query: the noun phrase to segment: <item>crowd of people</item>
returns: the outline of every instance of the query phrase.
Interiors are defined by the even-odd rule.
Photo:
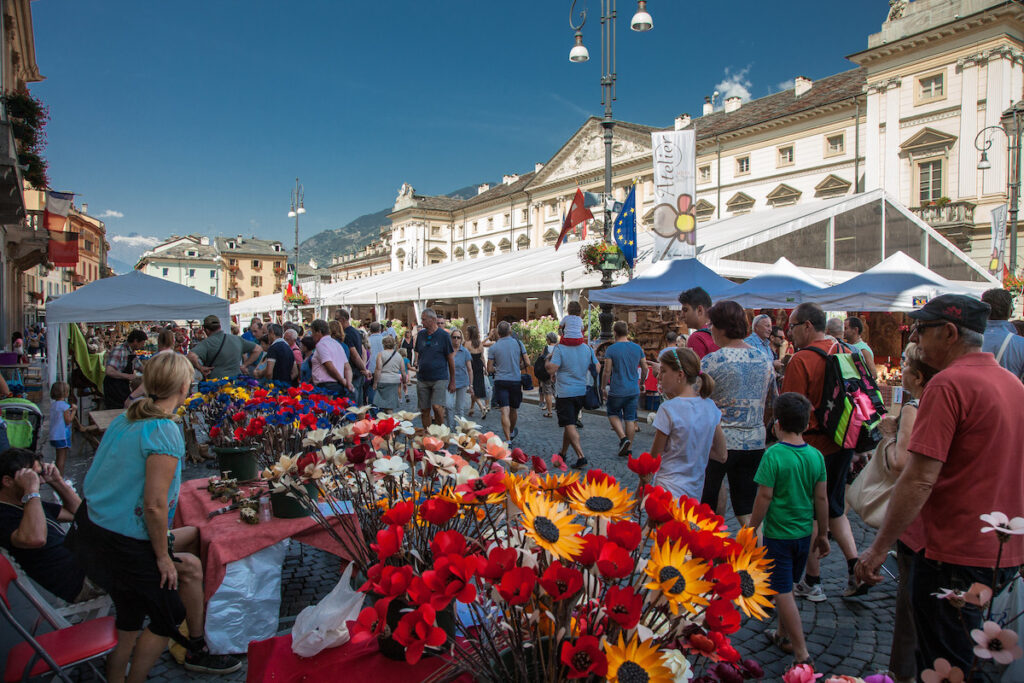
[[[771,580],[779,619],[768,633],[772,643],[802,663],[810,660],[796,599],[825,602],[820,560],[836,545],[846,560],[846,598],[857,598],[881,580],[882,563],[895,547],[899,574],[890,668],[900,681],[913,680],[939,656],[967,670],[975,644],[967,633],[982,624],[981,608],[936,599],[933,594],[985,582],[998,590],[1024,565],[1024,536],[1012,535],[1004,542],[995,575],[992,538],[978,533],[980,516],[995,510],[1018,517],[1024,483],[1024,336],[1010,318],[1014,300],[1004,289],[988,290],[981,299],[943,294],[909,315],[913,323],[901,361],[906,402],[876,424],[883,443],[871,452],[898,476],[871,546],[857,549],[848,514],[847,489],[863,444],[839,433],[829,415],[835,357],[850,358],[857,385],[875,393],[876,362],[861,318],[829,318],[817,304],[799,304],[781,325],[766,313],[752,317],[735,301],[715,301],[699,286],[679,294],[685,333],[668,332],[663,349],[645,349],[633,341],[626,321],[613,323],[613,340],[593,348],[586,343],[580,307],[574,302],[533,360],[507,320],[485,333],[473,325],[446,324],[432,309],[423,309],[418,326],[400,333],[391,320],[354,325],[348,310],[304,325],[253,320],[241,335],[209,315],[198,328],[171,326],[117,331],[86,330],[87,337],[108,344],[103,389],[106,406],[128,408],[107,430],[82,485],[87,503],[63,477],[76,407],[64,381],[50,387],[49,445],[54,449],[54,464],[23,448],[0,448],[0,543],[40,585],[70,603],[107,592],[114,601],[119,644],[107,663],[110,680],[143,681],[170,637],[186,648],[185,668],[213,674],[238,670],[238,659],[209,653],[203,639],[202,573],[196,528],[173,528],[185,443],[173,418],[197,379],[238,376],[296,385],[302,382],[390,413],[414,401],[425,428],[498,409],[504,439],[515,444],[524,389],[535,376],[542,415],[555,418],[563,436],[555,458],[584,470],[589,464],[580,441],[581,412],[601,405],[618,440],[617,457],[631,456],[641,407],[649,411],[654,434],[651,452],[662,464],[653,482],[676,496],[687,496],[760,532],[772,563]],[[42,501],[42,486],[51,486],[56,502]],[[153,334],[157,351],[142,361]],[[62,522],[73,524],[67,539]]]

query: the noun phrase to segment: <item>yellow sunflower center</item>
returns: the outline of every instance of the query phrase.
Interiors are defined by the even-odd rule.
[[[632,661],[625,661],[619,667],[616,673],[619,683],[646,683],[651,679],[642,666]]]
[[[600,513],[610,511],[613,507],[613,503],[609,498],[601,496],[591,496],[586,501],[585,505],[590,511]]]
[[[544,540],[550,543],[556,543],[560,537],[560,532],[558,528],[555,524],[545,517],[536,517],[533,522],[536,533]]]
[[[686,586],[686,581],[679,570],[672,566],[666,566],[660,570],[658,576],[659,582],[664,583],[671,581],[672,579],[676,579],[667,592],[671,594],[677,594],[683,592]]]
[[[756,589],[754,580],[746,570],[740,570],[738,573],[740,579],[741,593],[744,598],[749,598],[755,595]]]

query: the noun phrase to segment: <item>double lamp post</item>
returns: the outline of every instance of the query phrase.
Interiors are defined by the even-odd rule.
[[[1007,139],[1008,183],[1009,247],[1009,268],[1011,275],[1016,276],[1018,265],[1018,217],[1021,183],[1021,167],[1022,129],[1024,129],[1024,99],[1013,105],[1002,113],[999,126],[988,126],[979,131],[975,139],[975,148],[982,153],[977,168],[984,171],[992,168],[987,153],[993,143],[991,137],[983,140],[986,132],[1002,131]]]

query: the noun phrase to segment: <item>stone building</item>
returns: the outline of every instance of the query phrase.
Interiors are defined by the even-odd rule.
[[[175,235],[144,253],[136,264],[135,269],[149,275],[187,286],[202,292],[221,297],[225,297],[225,275],[226,271],[219,254],[208,237],[196,235],[180,236]]]
[[[214,246],[223,267],[226,271],[224,296],[232,303],[269,294],[283,292],[288,271],[288,255],[280,241],[245,238],[238,235],[234,237],[215,237]]]

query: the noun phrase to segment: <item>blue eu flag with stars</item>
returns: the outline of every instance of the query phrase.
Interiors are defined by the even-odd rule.
[[[614,224],[614,234],[615,242],[622,252],[629,267],[633,269],[636,258],[637,250],[636,242],[637,238],[635,204],[635,185],[633,185]]]

